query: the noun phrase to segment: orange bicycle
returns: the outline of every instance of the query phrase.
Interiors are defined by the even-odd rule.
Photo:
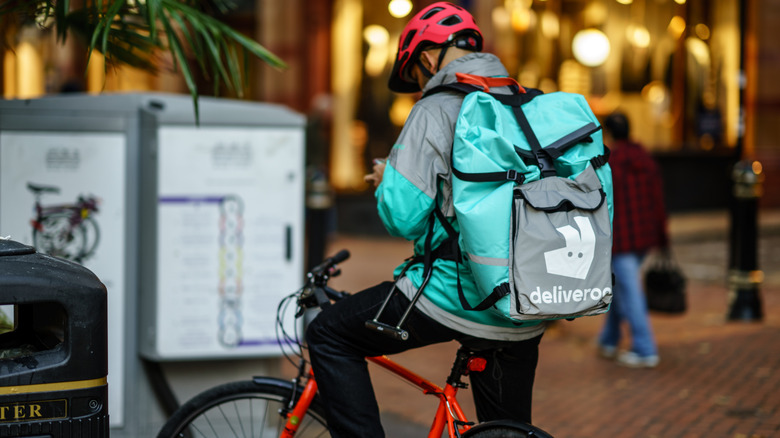
[[[337,264],[347,259],[350,253],[342,251],[313,269],[308,275],[304,287],[283,299],[277,309],[277,337],[283,350],[290,345],[295,345],[294,355],[298,357],[296,378],[290,380],[268,377],[255,377],[251,380],[223,384],[204,391],[191,399],[176,410],[159,432],[157,438],[192,437],[214,438],[237,437],[326,437],[330,435],[321,400],[317,393],[317,384],[314,373],[303,354],[305,348],[296,332],[291,335],[285,330],[283,322],[285,314],[295,302],[295,317],[301,317],[306,309],[319,307],[344,297],[348,294],[334,290],[327,285],[329,279],[340,274]],[[478,424],[468,421],[456,397],[458,389],[467,387],[462,378],[472,372],[479,372],[485,368],[485,360],[462,346],[457,352],[452,369],[443,388],[393,361],[386,356],[368,357],[367,360],[386,369],[420,389],[423,394],[438,398],[438,408],[433,419],[428,438],[441,438],[443,433],[449,438],[514,438],[529,437],[552,438],[549,434],[531,425],[513,421],[491,421]]]

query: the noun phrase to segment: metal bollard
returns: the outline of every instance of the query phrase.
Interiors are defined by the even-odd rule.
[[[730,308],[728,314],[728,320],[754,321],[763,319],[762,308],[759,291],[764,276],[762,271],[758,269],[758,201],[762,194],[762,183],[764,178],[761,163],[757,161],[739,161],[733,168],[732,177],[734,184],[734,200],[731,213],[730,250],[729,275],[728,279]]]

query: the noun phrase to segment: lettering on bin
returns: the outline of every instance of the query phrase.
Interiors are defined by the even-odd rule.
[[[67,400],[61,399],[59,400],[48,400],[40,401],[11,403],[0,405],[0,423],[62,419],[67,418]]]

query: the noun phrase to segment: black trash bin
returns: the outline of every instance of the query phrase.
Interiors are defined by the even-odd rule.
[[[12,321],[0,329],[0,437],[26,437],[45,438],[72,437],[88,438],[109,436],[107,371],[107,297],[105,287],[92,272],[78,264],[36,252],[33,248],[11,240],[0,239],[0,303],[12,316]]]

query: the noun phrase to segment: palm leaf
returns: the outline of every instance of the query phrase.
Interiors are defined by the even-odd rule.
[[[54,23],[58,40],[63,44],[70,33],[82,36],[90,49],[102,52],[109,63],[120,63],[155,73],[160,69],[160,53],[170,52],[174,62],[173,69],[182,75],[192,97],[197,121],[198,117],[198,92],[191,66],[197,64],[206,77],[213,81],[215,93],[224,86],[230,92],[241,96],[249,73],[248,57],[254,56],[275,68],[286,68],[286,63],[257,42],[237,31],[215,17],[235,7],[233,0],[147,0],[134,2],[127,0],[83,0],[78,7],[68,0],[0,0],[0,28],[14,29],[28,22],[43,22],[50,18]]]

